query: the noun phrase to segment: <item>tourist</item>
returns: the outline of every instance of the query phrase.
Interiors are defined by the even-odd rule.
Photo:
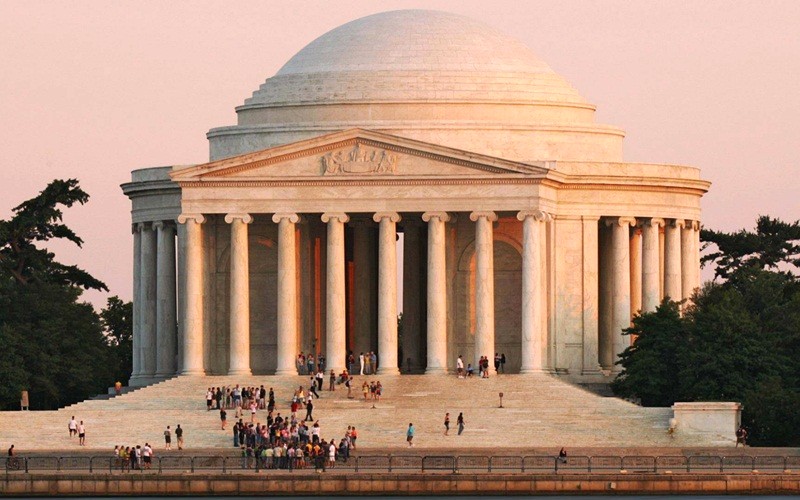
[[[70,438],[77,435],[77,430],[78,426],[77,421],[76,421],[74,416],[72,416],[71,419],[68,424],[69,434]]]
[[[464,377],[464,366],[463,359],[461,355],[459,355],[457,361],[457,375],[459,379],[463,379]]]
[[[223,392],[221,387],[217,387],[216,389],[215,396],[216,407],[217,409],[221,409],[222,408],[223,400]]]
[[[182,450],[184,445],[183,430],[180,425],[179,423],[175,429],[175,433],[177,441],[178,450]]]
[[[152,459],[153,451],[149,444],[150,443],[146,443],[142,449],[142,454],[144,469],[151,469],[152,465]]]
[[[211,388],[209,387],[207,390],[206,397],[207,411],[209,411],[212,409],[212,405],[213,395]]]
[[[314,383],[314,379],[312,377],[311,383],[309,389],[309,399],[311,398],[311,394],[312,394],[317,398],[321,397],[320,396],[317,392],[316,387]],[[302,387],[301,390],[302,392]]]
[[[312,417],[313,408],[313,404],[310,398],[306,405],[306,411],[307,413],[305,418],[304,421],[313,421],[313,415]]]
[[[257,406],[256,402],[251,400],[250,406],[249,407],[251,415],[251,423],[255,422],[257,410]]]
[[[372,373],[371,366],[371,352],[367,352],[369,353],[365,354],[364,361],[364,374],[369,375]]]
[[[83,421],[80,421],[77,431],[78,431],[79,443],[80,446],[85,446],[85,427]]]
[[[132,446],[130,453],[130,465],[132,470],[140,469],[141,459],[141,449],[139,444],[134,449]]]
[[[359,356],[360,374],[360,375],[364,376],[365,360],[364,354],[362,351]]]
[[[364,398],[364,400],[366,403],[368,399],[369,389],[368,383],[365,380],[362,385],[362,390]]]
[[[564,447],[562,447],[559,452],[558,457],[558,462],[561,463],[566,464],[567,462],[567,453]]]
[[[474,374],[474,370],[471,364],[472,363],[468,364],[466,372],[467,372],[467,377],[472,377]]]
[[[316,390],[321,391],[322,391],[324,380],[324,373],[322,370],[318,370],[316,374],[316,383],[317,387]]]
[[[314,372],[314,364],[315,366],[314,358],[313,354],[309,353],[309,354],[306,359],[307,359],[307,366],[308,374],[313,374]]]
[[[330,467],[334,467],[335,465],[337,448],[335,444],[334,440],[331,440],[328,449],[328,466]]]
[[[356,443],[358,436],[356,428],[353,426],[350,433],[350,437],[351,445],[352,449],[356,449]]]
[[[220,409],[220,413],[221,429],[224,430],[226,429],[227,413],[226,411],[224,408]],[[176,432],[177,434],[177,429]]]
[[[265,387],[261,384],[259,391],[259,408],[261,409],[265,409],[266,407],[266,397],[267,393]]]
[[[311,431],[312,439],[312,444],[318,444],[320,440],[321,426],[320,428],[319,421],[318,421],[313,424]]]
[[[171,450],[171,432],[169,424],[164,432],[165,446],[165,450]]]
[[[352,376],[348,376],[347,381],[346,379],[345,385],[347,389],[347,395],[348,399],[353,399],[352,392],[352,386],[353,378]]]
[[[735,448],[741,443],[743,447],[746,447],[746,442],[748,435],[747,431],[743,425],[740,425],[735,434],[736,438]]]
[[[413,447],[413,442],[414,434],[415,430],[413,426],[413,423],[409,423],[409,424],[406,435],[407,435],[407,440],[409,447]]]
[[[375,352],[371,352],[371,368],[375,374],[376,373],[377,373],[378,366],[378,362],[376,353]]]
[[[354,357],[353,351],[351,350],[348,355],[347,362],[347,369],[348,373],[352,373],[353,365],[355,360]]]
[[[318,369],[319,371],[324,373],[326,360],[324,353],[321,353],[318,357]]]
[[[500,363],[501,359],[499,353],[495,353],[494,360],[495,373],[500,373]]]
[[[377,381],[376,386],[375,393],[375,397],[378,402],[380,402],[382,394],[382,385],[380,381]]]
[[[236,449],[240,446],[240,442],[239,438],[240,434],[240,427],[239,422],[235,422],[234,426],[233,427],[233,445]]]
[[[114,385],[116,395],[121,395],[122,391],[122,383],[118,380]]]
[[[489,378],[489,363],[488,356],[484,356],[483,365],[483,378]]]
[[[446,413],[444,421],[444,425],[445,429],[444,435],[449,435],[450,419],[449,413]]]
[[[464,429],[465,423],[463,415],[464,414],[460,412],[457,418],[458,434],[459,435],[461,435]]]
[[[504,353],[501,353],[500,362],[500,371],[503,373],[505,373],[504,367],[506,363],[506,358]]]
[[[333,369],[330,371],[329,380],[329,391],[335,391],[336,374],[335,373]]]

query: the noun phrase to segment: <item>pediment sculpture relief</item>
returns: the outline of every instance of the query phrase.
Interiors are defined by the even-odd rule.
[[[357,144],[348,150],[340,150],[329,153],[321,157],[324,174],[332,175],[337,174],[395,174],[397,164],[397,156],[386,150],[368,147],[361,144]]]

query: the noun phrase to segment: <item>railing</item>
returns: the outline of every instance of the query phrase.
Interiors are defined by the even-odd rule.
[[[800,456],[753,456],[743,455],[721,456],[706,455],[684,456],[570,456],[565,459],[551,456],[421,455],[363,455],[351,457],[346,462],[338,459],[332,469],[324,457],[325,468],[349,472],[490,473],[516,473],[539,474],[580,473],[598,474],[607,473],[638,473],[661,474],[684,473],[769,473],[800,472]],[[48,472],[111,473],[189,473],[208,472],[212,473],[294,471],[315,467],[314,459],[271,461],[257,460],[253,457],[168,455],[161,457],[153,457],[150,464],[141,463],[133,470],[129,462],[106,456],[46,456],[34,455],[25,457],[0,457],[0,467],[8,474],[18,474]]]

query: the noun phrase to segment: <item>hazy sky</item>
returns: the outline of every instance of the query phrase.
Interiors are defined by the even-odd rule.
[[[521,39],[598,107],[597,121],[625,128],[625,160],[686,164],[700,167],[713,186],[703,202],[703,225],[725,230],[752,226],[759,213],[795,220],[800,217],[800,185],[797,159],[800,149],[800,1],[511,1],[427,1],[97,2],[0,2],[0,217],[8,217],[11,207],[39,192],[53,178],[77,177],[92,199],[86,206],[67,210],[65,221],[86,240],[82,252],[66,245],[53,246],[62,261],[76,263],[107,283],[113,293],[130,300],[132,264],[129,201],[118,188],[136,168],[207,161],[207,129],[236,122],[234,109],[289,58],[317,36],[352,19],[380,11],[408,8],[427,8],[456,12],[479,19]],[[106,294],[88,293],[86,297],[101,306]]]

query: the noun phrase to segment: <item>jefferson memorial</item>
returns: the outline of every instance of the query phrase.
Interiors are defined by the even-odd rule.
[[[504,353],[507,373],[553,373],[575,382],[604,382],[620,370],[614,363],[631,339],[621,334],[637,311],[652,311],[663,298],[687,299],[699,284],[700,200],[709,187],[697,168],[655,163],[627,163],[622,159],[623,129],[594,122],[595,107],[521,42],[477,21],[449,13],[411,10],[376,14],[347,23],[317,38],[294,56],[237,108],[238,124],[209,130],[210,161],[204,164],[140,169],[121,187],[132,203],[134,318],[133,385],[145,385],[180,374],[201,375],[295,374],[298,353],[325,354],[328,370],[343,370],[348,353],[377,352],[380,374],[414,373],[439,374],[454,370],[459,355],[474,366],[479,357]]]

